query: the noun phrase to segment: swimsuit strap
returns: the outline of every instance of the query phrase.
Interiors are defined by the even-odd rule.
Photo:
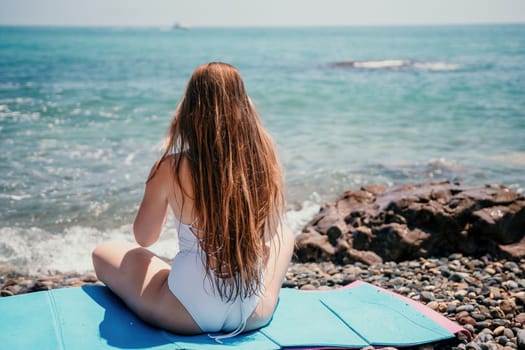
[[[192,224],[186,224],[181,222],[175,217],[175,224],[177,232],[179,243],[179,251],[197,251],[200,245],[199,242],[200,241],[196,234],[193,233],[195,229],[192,222]]]

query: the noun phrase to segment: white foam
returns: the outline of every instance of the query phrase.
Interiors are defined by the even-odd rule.
[[[429,71],[452,71],[461,68],[460,64],[438,61],[418,61],[394,59],[387,60],[375,60],[353,61],[336,63],[336,66],[345,67],[351,67],[361,69],[375,70],[396,69],[411,69]]]
[[[0,193],[0,198],[3,198],[18,201],[29,198],[31,198],[31,195],[27,194],[18,194],[20,195],[8,194]]]
[[[103,213],[110,207],[109,203],[105,202],[103,202],[91,201],[89,204],[89,213],[95,216],[96,217],[98,217]]]
[[[510,184],[508,187],[513,190],[517,193],[523,195],[525,195],[525,188],[522,187],[518,184]]]
[[[118,116],[115,114],[110,112],[104,111],[100,111],[99,114],[99,116],[110,119],[116,118]]]
[[[309,220],[313,217],[319,212],[321,199],[317,193],[313,193],[310,199],[303,202],[299,209],[294,209],[286,211],[286,219],[287,223],[290,228],[296,235],[300,233]]]
[[[437,71],[452,71],[456,70],[460,68],[460,65],[458,64],[443,62],[413,62],[413,67],[420,70]]]
[[[427,162],[427,166],[433,169],[438,169],[441,171],[460,172],[465,170],[464,166],[463,166],[455,161],[444,158],[438,158],[436,159],[431,159]]]
[[[40,114],[39,112],[35,112],[23,113],[19,111],[12,111],[6,110],[8,111],[0,111],[0,121],[8,120],[12,120],[16,122],[31,122],[36,121],[40,118]]]
[[[75,108],[75,109],[71,111],[71,115],[76,116],[76,115],[80,115],[82,113],[82,109],[78,108]]]
[[[132,164],[135,157],[135,154],[133,153],[131,153],[127,155],[125,161],[123,162],[127,165],[131,165]]]
[[[396,68],[400,68],[408,65],[410,61],[398,60],[380,60],[376,61],[358,61],[354,62],[353,66],[357,68],[372,69],[379,69]]]
[[[116,229],[103,231],[90,227],[75,226],[58,233],[53,233],[37,228],[20,228],[14,227],[0,228],[0,264],[4,264],[17,266],[21,272],[32,274],[44,274],[60,272],[84,272],[93,270],[91,259],[91,252],[99,244],[105,241],[114,241],[133,242],[132,226],[128,224]],[[159,241],[149,249],[159,256],[170,258],[178,252],[178,243],[175,238],[174,227],[168,226],[163,232]]]

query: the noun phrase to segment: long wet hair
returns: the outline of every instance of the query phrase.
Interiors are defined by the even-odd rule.
[[[268,234],[277,232],[285,205],[282,173],[276,155],[274,143],[264,128],[255,109],[245,90],[243,81],[237,69],[229,64],[214,62],[198,66],[190,79],[170,126],[162,159],[173,153],[181,152],[188,158],[193,184],[196,225],[201,242],[201,247],[206,254],[206,269],[209,276],[214,272],[214,282],[221,297],[230,300],[239,296],[243,298],[261,291],[263,261],[268,249],[265,243]],[[176,157],[173,166],[176,177],[179,172],[182,157]]]

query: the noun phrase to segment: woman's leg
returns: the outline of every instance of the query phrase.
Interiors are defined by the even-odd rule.
[[[94,267],[98,278],[104,283],[127,304],[129,308],[145,321],[156,326],[176,333],[187,334],[201,333],[200,329],[186,309],[168,288],[168,276],[170,272],[170,266],[165,262],[146,249],[130,243],[107,242],[100,245],[94,250],[92,255]]]

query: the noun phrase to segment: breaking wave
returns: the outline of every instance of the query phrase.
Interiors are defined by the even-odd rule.
[[[100,229],[93,227],[76,225],[56,232],[36,227],[0,227],[0,265],[11,267],[18,272],[33,275],[74,272],[81,273],[92,270],[91,251],[99,244],[105,241],[113,241],[134,242],[131,223],[112,229]],[[288,210],[286,214],[286,221],[295,234],[299,234],[304,226],[319,210],[318,199],[314,194],[311,199],[303,202],[299,207]],[[161,234],[159,241],[149,248],[156,254],[170,260],[178,251],[178,240],[176,236],[176,224],[173,215],[169,215],[167,222]]]
[[[425,71],[453,71],[461,68],[461,65],[453,63],[438,61],[426,61],[404,60],[364,60],[362,61],[344,61],[332,63],[330,66],[337,68],[359,69],[368,70],[392,70],[411,69]]]

